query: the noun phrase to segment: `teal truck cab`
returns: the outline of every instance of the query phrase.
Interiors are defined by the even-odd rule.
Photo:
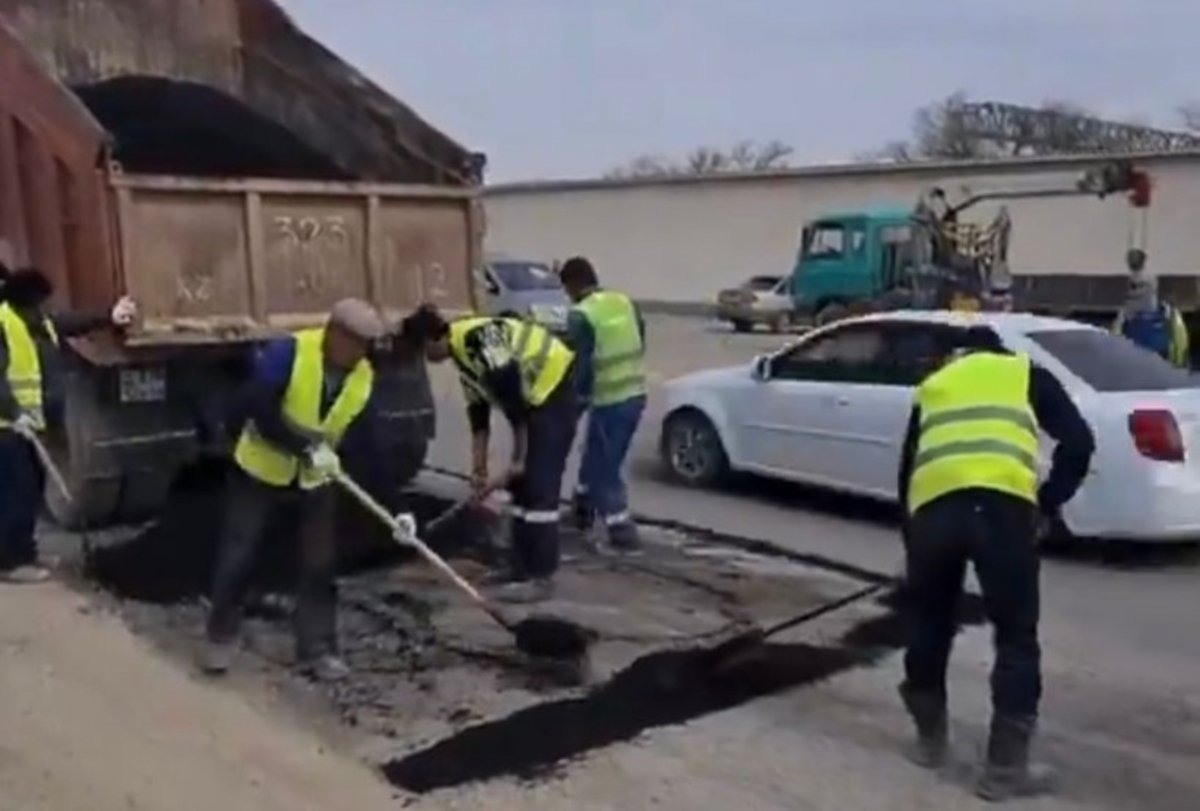
[[[863,211],[832,214],[816,219],[804,227],[799,251],[792,271],[790,289],[797,311],[812,316],[816,324],[825,323],[844,315],[858,302],[877,299],[886,292],[900,287],[911,263],[911,245],[913,238],[912,209],[893,206],[872,208]]]

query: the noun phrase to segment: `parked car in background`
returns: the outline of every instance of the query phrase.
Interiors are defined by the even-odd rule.
[[[550,265],[536,261],[498,256],[489,256],[479,272],[480,301],[481,311],[491,315],[529,318],[556,332],[565,331],[570,306],[570,301],[555,271]]]
[[[785,276],[753,276],[737,287],[720,291],[717,298],[717,319],[731,323],[737,332],[750,332],[757,324],[764,324],[775,333],[786,330],[792,323],[793,302]]]
[[[1154,541],[1200,539],[1200,390],[1196,377],[1123,339],[1082,323],[1025,314],[1001,313],[972,314],[944,311],[901,311],[851,318],[817,329],[776,352],[741,366],[697,372],[671,381],[665,386],[666,408],[660,447],[665,465],[678,480],[693,485],[711,485],[732,469],[834,489],[885,501],[896,501],[899,456],[916,386],[962,339],[965,328],[978,323],[991,328],[1009,350],[1026,353],[1060,380],[1093,429],[1098,447],[1084,486],[1063,511],[1063,530],[1080,537]],[[1040,462],[1043,473],[1048,469],[1052,444],[1044,437]]]

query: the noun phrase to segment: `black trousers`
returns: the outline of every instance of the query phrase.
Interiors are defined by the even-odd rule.
[[[958,609],[967,563],[972,562],[982,590],[986,613],[994,628],[995,661],[991,678],[993,708],[999,718],[1036,718],[1041,691],[1039,632],[1039,559],[1036,539],[1037,511],[1032,503],[994,491],[972,489],[946,495],[919,509],[911,519],[906,533],[907,581],[910,627],[905,663],[905,691],[945,700],[947,664],[958,623]]]
[[[294,615],[297,657],[303,661],[336,651],[336,574],[337,552],[335,532],[336,494],[331,486],[308,491],[269,486],[236,469],[231,472],[225,496],[224,525],[211,594],[212,605],[208,623],[208,636],[211,641],[228,642],[235,638],[240,627],[242,606],[254,567],[256,555],[264,539],[269,522],[283,511],[296,511],[299,553],[299,578],[296,610]]]
[[[0,570],[6,571],[38,562],[35,532],[38,515],[43,498],[44,472],[32,444],[9,429],[0,429]]]
[[[565,467],[575,435],[577,415],[577,394],[573,373],[568,373],[548,399],[540,406],[531,410],[528,423],[528,445],[524,475],[511,485],[512,509],[512,571],[517,578],[544,578],[552,576],[557,570],[560,558],[559,539],[560,501]]]

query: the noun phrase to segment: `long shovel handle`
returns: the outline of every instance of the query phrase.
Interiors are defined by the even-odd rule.
[[[439,530],[467,509],[481,505],[486,498],[501,487],[499,482],[490,485],[480,493],[473,493],[467,497],[456,502],[426,525],[425,532],[427,536]]]
[[[36,433],[23,431],[21,435],[32,445],[44,468],[56,487],[67,502],[74,504],[75,500],[73,495],[67,484],[63,475],[53,460],[50,453]]]
[[[417,537],[408,535],[402,542],[415,548],[422,557],[449,579],[473,601],[499,622],[507,627],[509,624],[480,592],[453,569],[436,553]],[[361,505],[374,515],[397,535],[403,529],[398,521],[364,489],[346,474],[339,471],[333,479]]]

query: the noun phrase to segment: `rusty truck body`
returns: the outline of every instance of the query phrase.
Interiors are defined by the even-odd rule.
[[[123,293],[136,298],[142,317],[124,336],[102,334],[70,342],[64,425],[51,439],[75,494],[74,505],[47,495],[61,519],[93,525],[151,516],[162,506],[175,473],[198,455],[227,448],[236,430],[233,404],[262,341],[321,321],[333,302],[348,295],[368,298],[393,319],[423,300],[452,311],[470,309],[482,228],[478,196],[483,160],[446,137],[302,32],[271,0],[0,0],[0,259],[13,266],[36,265],[53,279],[58,308],[104,311]],[[433,399],[421,360],[393,354],[380,363],[378,391],[399,478],[415,476],[434,430]]]

